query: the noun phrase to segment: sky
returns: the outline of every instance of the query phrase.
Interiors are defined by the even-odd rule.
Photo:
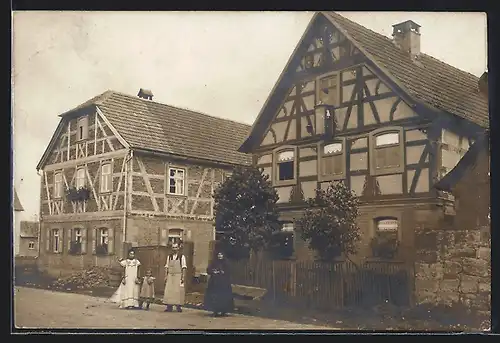
[[[14,185],[24,208],[23,219],[34,219],[39,212],[40,182],[36,167],[59,122],[58,115],[109,89],[133,95],[141,88],[152,89],[155,101],[246,123],[252,125],[314,12],[33,12],[13,12],[13,114]],[[486,14],[482,13],[420,12],[344,12],[339,13],[378,33],[391,37],[393,25],[409,19],[421,25],[421,51],[479,77],[487,68]]]

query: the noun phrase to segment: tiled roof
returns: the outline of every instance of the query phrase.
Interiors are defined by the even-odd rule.
[[[465,72],[421,52],[415,62],[411,59],[410,54],[404,52],[394,44],[391,39],[364,27],[334,12],[323,12],[335,24],[345,31],[356,44],[369,54],[379,66],[383,68],[400,83],[411,96],[436,108],[453,114],[477,124],[484,128],[489,128],[488,107],[487,99],[478,92],[478,84],[479,78],[469,73]]]
[[[238,148],[248,135],[250,131],[250,126],[245,124],[163,104],[112,91],[107,91],[85,103],[85,105],[96,105],[131,148],[143,149],[176,155],[232,164],[251,164],[251,156],[237,151]]]
[[[38,237],[39,229],[39,222],[29,221],[21,221],[20,226],[20,236],[23,237],[29,238]]]
[[[24,209],[18,197],[16,190],[14,188],[14,201],[13,208],[14,206],[14,211],[24,211]]]

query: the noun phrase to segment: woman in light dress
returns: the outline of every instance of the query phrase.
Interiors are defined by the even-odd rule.
[[[118,289],[111,298],[111,301],[118,303],[120,308],[129,309],[139,309],[140,278],[138,278],[139,272],[139,268],[141,264],[139,260],[135,258],[135,252],[131,249],[128,253],[128,258],[119,260],[120,265],[125,268],[124,276]]]

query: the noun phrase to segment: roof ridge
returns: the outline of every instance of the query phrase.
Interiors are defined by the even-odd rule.
[[[329,11],[328,14],[334,14],[341,17],[345,20],[350,22],[350,23],[363,28],[364,29],[368,30],[394,44],[394,40],[382,34],[356,22],[338,13],[333,11]],[[424,55],[437,61],[455,69],[463,73],[468,74],[479,80],[479,77],[475,76],[475,75],[468,72],[450,64],[431,55],[423,52],[420,52],[421,55]],[[418,56],[417,59],[418,61]]]
[[[196,114],[207,116],[216,119],[229,122],[233,122],[233,123],[241,125],[246,126],[249,128],[252,126],[232,119],[224,118],[202,112],[197,110],[191,109],[184,107],[176,106],[155,101],[151,100],[148,100],[118,91],[110,90],[110,92],[130,98],[135,100],[139,100],[144,102],[147,103],[152,103],[160,105],[179,110],[182,110],[190,112]],[[110,99],[108,98],[103,101]]]

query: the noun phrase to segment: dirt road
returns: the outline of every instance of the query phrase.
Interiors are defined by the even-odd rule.
[[[164,329],[168,330],[177,329],[201,330],[208,329],[219,330],[223,329],[296,330],[309,330],[313,329],[328,330],[333,330],[333,328],[301,324],[284,321],[255,317],[234,314],[224,318],[213,318],[205,311],[190,309],[184,309],[184,313],[163,313],[164,307],[160,305],[152,305],[150,311],[120,310],[116,304],[110,303],[105,299],[85,295],[55,292],[39,289],[16,287],[14,296],[15,318],[16,328],[92,328],[96,329],[105,328],[142,329]]]

